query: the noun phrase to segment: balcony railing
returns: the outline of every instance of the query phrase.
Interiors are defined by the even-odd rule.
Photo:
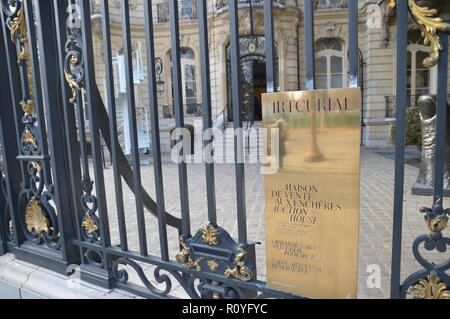
[[[251,1],[252,5],[262,5],[264,4],[264,0],[242,0],[238,0],[239,5],[244,4],[249,4],[250,1]],[[228,0],[216,0],[216,9],[219,10],[220,10],[227,7],[228,5]],[[286,4],[286,0],[273,0],[273,2],[274,6],[279,7],[285,7]]]
[[[185,116],[190,117],[188,116],[195,117],[202,116],[203,106],[202,104],[196,104],[192,103],[194,104],[184,104],[183,107],[185,111]],[[174,109],[173,105],[163,105],[163,117],[166,118],[173,118],[174,116]]]
[[[317,2],[316,0],[314,7],[316,10],[319,9],[337,9],[348,8],[348,0],[318,0]]]
[[[189,21],[198,19],[197,2],[194,0],[179,0],[178,2],[179,20]],[[157,23],[165,23],[169,22],[170,18],[169,9],[169,3],[158,3],[157,6]]]
[[[385,102],[386,118],[395,118],[396,106],[396,96],[392,95],[390,96],[385,96]],[[418,99],[419,99],[421,95],[410,95],[407,101],[406,108],[411,108],[418,107]],[[448,103],[450,103],[450,94],[448,97]]]

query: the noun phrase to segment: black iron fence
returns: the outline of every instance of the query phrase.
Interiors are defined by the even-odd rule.
[[[235,162],[236,206],[237,238],[233,238],[217,222],[214,163],[205,163],[207,199],[206,226],[193,232],[191,226],[187,169],[185,160],[178,164],[179,198],[166,198],[162,170],[155,58],[153,13],[151,0],[144,0],[144,8],[148,82],[155,195],[153,199],[142,185],[136,117],[136,102],[133,87],[133,73],[129,0],[121,0],[121,23],[124,47],[129,128],[131,133],[131,166],[119,145],[117,138],[117,124],[111,48],[109,1],[101,1],[103,56],[105,63],[105,90],[108,103],[104,103],[96,84],[90,6],[90,0],[2,0],[0,31],[0,92],[3,101],[0,116],[0,141],[3,158],[2,175],[2,192],[0,198],[1,253],[12,252],[20,259],[66,274],[68,264],[80,264],[82,279],[104,287],[119,287],[149,297],[166,297],[172,292],[173,282],[178,282],[191,298],[263,298],[267,297],[298,298],[304,297],[269,288],[267,283],[258,279],[255,258],[255,243],[248,236],[246,206],[245,167],[238,157],[243,147],[236,135],[234,146]],[[435,185],[432,207],[422,209],[431,232],[414,240],[414,254],[422,269],[400,282],[402,232],[404,168],[405,110],[408,104],[406,81],[407,63],[408,1],[391,1],[397,8],[397,112],[394,211],[392,251],[391,294],[393,298],[405,297],[420,280],[428,280],[429,285],[441,282],[450,286],[450,278],[445,272],[450,268],[450,260],[436,266],[420,254],[419,247],[445,253],[450,240],[441,234],[448,221],[448,210],[443,210],[443,191],[448,69],[448,35],[440,31],[430,34],[438,37],[442,50],[428,59],[427,65],[438,64]],[[184,113],[179,25],[180,13],[179,0],[169,0],[168,5],[170,20],[174,113],[177,128],[184,128]],[[233,124],[236,129],[243,128],[239,36],[238,1],[228,2],[230,37]],[[207,0],[197,0],[202,82],[202,117],[205,130],[212,127],[210,69],[209,61]],[[275,60],[273,7],[278,1],[264,0],[264,18],[267,92],[275,92]],[[308,90],[315,90],[314,21],[314,0],[304,0],[304,12],[306,81]],[[348,0],[349,19],[349,87],[356,87],[358,82],[358,4],[356,0]],[[124,188],[128,188],[134,193],[137,228],[137,249],[130,249],[129,219],[124,207]],[[106,189],[101,153],[103,140],[111,153],[114,182],[114,204]],[[159,237],[158,248],[148,246],[146,222],[150,217],[155,219]],[[119,245],[112,242],[109,205],[115,205]],[[176,217],[166,210],[165,200],[180,200],[180,217]],[[128,283],[130,270],[136,271],[143,284],[143,289]],[[154,265],[153,281],[148,279],[141,263]],[[168,246],[174,240],[181,248],[177,256],[170,256]],[[90,133],[91,162],[86,153],[88,129]],[[79,6],[79,13],[74,18],[68,6]],[[168,235],[169,226],[179,233],[175,238]],[[86,114],[89,124],[86,128]]]

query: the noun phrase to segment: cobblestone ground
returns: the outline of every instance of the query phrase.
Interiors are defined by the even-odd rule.
[[[392,152],[392,150],[372,150],[362,149],[361,189],[360,240],[359,275],[359,298],[389,298],[390,279],[394,170],[394,159],[379,154]],[[405,164],[405,177],[402,275],[402,279],[420,268],[412,256],[411,248],[413,240],[420,235],[428,232],[419,208],[432,205],[430,197],[411,196],[411,187],[417,178],[418,168]],[[258,279],[265,280],[265,241],[263,177],[259,172],[259,165],[249,164],[246,168],[246,175],[248,238],[262,244],[257,246]],[[232,236],[237,237],[234,165],[219,163],[216,167],[216,187],[218,223],[230,232]],[[188,164],[189,196],[192,229],[193,233],[207,222],[205,173],[203,164]],[[167,161],[163,164],[165,194],[166,198],[166,210],[176,216],[180,216],[178,173],[177,166]],[[130,249],[139,250],[134,196],[124,185],[124,196],[127,225],[127,231]],[[119,243],[114,194],[114,182],[112,168],[107,168],[105,172],[111,233],[114,245]],[[159,256],[159,243],[156,219],[146,212],[146,233],[150,254]],[[141,166],[143,183],[150,195],[154,198],[153,165]],[[370,265],[378,265],[381,270],[381,286],[377,288],[369,288],[367,284]],[[174,258],[178,251],[177,232],[169,226],[168,233],[170,241],[170,255]],[[449,257],[448,254],[428,254],[430,261],[439,262]],[[143,265],[149,278],[153,278],[151,272],[152,266]],[[130,271],[131,280],[137,284],[141,281]],[[183,297],[182,289],[175,289],[174,294]]]

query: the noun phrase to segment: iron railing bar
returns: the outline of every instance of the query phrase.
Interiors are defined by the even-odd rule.
[[[98,111],[100,120],[99,127],[103,137],[109,150],[111,146],[111,141],[108,120],[109,122],[109,118],[100,93],[97,87],[96,96],[99,102],[99,107]],[[117,153],[118,157],[119,166],[121,174],[125,182],[132,191],[133,189],[133,174],[131,166],[127,158],[123,152],[121,148],[119,148]],[[155,202],[146,191],[144,187],[141,186],[143,197],[143,203],[146,210],[154,216],[157,216],[157,206]],[[181,219],[170,214],[166,211],[166,216],[167,224],[175,228],[181,233]]]
[[[27,68],[25,59],[22,59],[19,64],[19,68],[20,86],[22,95],[21,96],[21,100],[19,101],[25,101],[29,99],[31,91],[30,93],[28,82]],[[18,53],[16,52],[20,52],[21,45],[20,44],[21,40],[20,39],[16,40],[15,39],[16,55],[12,55],[17,57],[16,61],[18,61]],[[24,3],[21,4],[23,10],[25,10],[24,5]],[[19,138],[19,142],[21,140],[20,136]],[[19,106],[20,104],[21,103],[17,104]],[[21,133],[20,131],[19,134]]]
[[[66,31],[67,15],[67,0],[53,0],[54,11],[56,23],[56,36],[58,52],[59,72],[59,79],[61,90],[61,95],[62,99],[61,103],[63,107],[65,132],[67,142],[68,166],[70,178],[70,185],[72,196],[73,213],[77,230],[81,229],[80,214],[82,211],[80,200],[82,193],[81,179],[80,154],[78,147],[73,147],[73,145],[78,145],[76,119],[73,106],[68,104],[69,96],[69,89],[64,74],[64,68],[65,52],[64,48],[67,40]],[[85,257],[80,246],[80,255],[81,263],[85,264]],[[80,231],[76,232],[78,240],[82,239]]]
[[[275,72],[274,45],[274,36],[273,13],[273,0],[264,0],[264,18],[265,36],[266,66],[267,90],[268,93],[272,93],[276,91],[275,84]]]
[[[19,215],[17,212],[18,196],[21,190],[21,181],[24,181],[24,167],[23,162],[16,159],[16,156],[20,154],[21,147],[19,141],[18,131],[20,122],[17,113],[17,107],[19,104],[19,80],[17,76],[18,69],[14,52],[15,50],[14,46],[10,39],[5,22],[3,10],[0,10],[0,20],[1,24],[0,29],[0,70],[8,69],[8,76],[2,77],[7,74],[3,71],[0,80],[0,96],[4,96],[2,102],[6,104],[0,113],[0,136],[2,147],[4,165],[6,182],[6,193],[13,229],[13,236],[16,239],[14,245],[20,245],[25,239],[24,234],[19,231],[20,227]],[[12,134],[13,138],[7,138],[5,132],[10,132],[9,128],[13,128],[14,133]],[[20,170],[20,177],[17,175]],[[14,123],[10,123],[13,118]]]
[[[112,246],[103,248],[95,246],[96,245],[88,242],[80,242],[76,240],[72,240],[73,245],[78,245],[87,249],[94,248],[103,253],[112,256],[122,258],[126,258],[140,262],[151,264],[155,266],[180,272],[189,275],[198,275],[198,271],[194,268],[187,268],[176,261],[164,261],[158,256],[153,255],[143,256],[140,255],[135,252],[131,251],[124,252],[117,248]],[[259,280],[247,281],[242,281],[231,278],[225,278],[222,274],[209,272],[202,272],[202,277],[206,279],[223,283],[227,285],[235,286],[244,289],[257,290],[261,292],[276,292],[292,298],[297,298],[310,299],[312,298],[281,291],[267,287],[267,283]]]
[[[171,46],[172,64],[173,94],[175,110],[175,117],[176,125],[177,129],[184,128],[184,115],[183,102],[182,83],[181,58],[179,36],[179,27],[178,0],[169,0],[170,25],[171,35]],[[182,223],[182,234],[187,237],[191,236],[190,218],[187,170],[185,158],[185,153],[183,150],[182,161],[178,164],[179,182],[181,207]]]
[[[76,114],[78,125],[79,138],[80,142],[80,147],[81,161],[83,169],[83,179],[90,179],[89,161],[88,159],[87,148],[86,127],[84,115],[84,106],[83,100],[81,96],[81,91],[76,97],[76,102],[74,106],[76,110]]]
[[[131,37],[131,33],[129,7],[129,0],[121,0],[121,9],[122,27],[124,48],[125,64],[126,88],[127,92],[128,112],[129,125],[131,136],[131,153],[132,157],[134,189],[138,227],[139,244],[141,255],[148,255],[145,219],[143,207],[141,184],[142,186],[139,153],[139,149],[137,128],[136,115],[136,108],[134,88]]]
[[[349,87],[354,88],[358,87],[359,56],[358,51],[358,0],[349,0],[348,5],[348,13],[349,35],[349,71],[348,75]]]
[[[6,26],[5,13],[0,9],[0,21],[3,27],[3,41],[5,48],[5,54],[7,65],[9,82],[10,84],[10,92],[12,100],[13,105],[18,106],[20,102],[21,95],[20,84],[20,77],[17,75],[20,73],[20,69],[16,63],[17,59],[17,55],[15,45],[11,40],[10,36],[10,32]],[[20,133],[23,129],[23,125],[19,119],[18,111],[18,107],[13,107],[15,131],[17,148],[20,153],[21,147],[21,138]],[[20,162],[20,173],[23,181],[25,179],[25,174],[24,167],[22,162]]]
[[[239,31],[238,5],[237,1],[228,2],[229,10],[230,38],[231,66],[232,88],[233,119],[235,132],[234,137],[234,149],[236,189],[237,211],[238,237],[240,243],[246,244],[247,242],[246,200],[245,187],[244,151],[242,117],[242,107],[241,103],[242,91],[241,85],[240,54]]]
[[[436,103],[436,143],[435,147],[436,151],[435,157],[434,178],[434,189],[433,204],[443,205],[444,179],[444,175],[445,167],[444,169],[446,146],[445,148],[446,140],[446,127],[448,102],[447,98],[448,90],[448,34],[438,31],[441,41],[442,51],[440,51],[438,66],[437,92]]]
[[[152,4],[152,0],[144,0],[145,31],[147,51],[147,64],[148,82],[150,109],[151,132],[152,144],[152,149],[154,172],[158,222],[161,256],[163,261],[169,261],[167,230],[167,223],[165,211],[164,184],[163,180],[161,154],[160,135],[158,108],[158,101],[156,83],[154,37]]]
[[[199,28],[200,45],[201,65],[201,69],[203,114],[203,130],[205,131],[212,128],[211,92],[210,62],[208,33],[208,28],[207,5],[206,0],[198,0]],[[207,189],[207,195],[208,215],[209,221],[213,226],[217,225],[216,203],[215,188],[215,180],[214,163],[209,160],[205,160],[206,183]],[[208,140],[204,140],[204,147],[214,142],[212,137]],[[204,154],[204,160],[206,155]]]
[[[100,224],[101,245],[105,247],[110,246],[110,235],[108,215],[103,168],[101,154],[100,155],[101,144],[99,131],[98,100],[96,98],[96,87],[92,38],[92,31],[90,17],[90,0],[81,0],[81,7],[80,5],[83,47],[84,72],[85,72],[84,80],[87,96],[87,100],[91,138],[92,159],[94,168],[95,185],[98,204],[98,212]]]
[[[67,154],[65,150],[66,142],[65,136],[61,133],[65,130],[61,121],[62,115],[62,111],[60,102],[61,98],[61,93],[58,89],[58,65],[49,61],[58,55],[58,49],[55,42],[56,22],[54,18],[51,14],[53,11],[53,2],[46,0],[34,0],[34,10],[37,28],[38,47],[34,49],[30,42],[32,50],[31,57],[39,50],[39,73],[37,65],[33,65],[33,73],[40,74],[42,81],[42,87],[38,88],[42,90],[43,103],[45,108],[37,111],[42,112],[39,116],[45,117],[47,126],[40,127],[41,134],[47,127],[48,135],[48,141],[50,146],[51,162],[50,166],[53,178],[52,182],[54,195],[53,200],[58,212],[58,223],[60,227],[60,235],[59,239],[62,247],[62,255],[64,260],[73,260],[75,253],[72,248],[69,239],[74,236],[76,231],[73,226],[72,206],[70,201],[71,195],[66,185],[70,184],[69,172],[66,165],[67,161]],[[31,0],[26,0],[26,13],[31,18],[32,9]],[[38,62],[37,56],[33,56],[34,62]],[[44,14],[50,14],[52,16],[44,18]],[[47,154],[43,148],[43,155]],[[46,139],[45,134],[42,139]]]
[[[122,178],[119,170],[119,166],[117,158],[117,151],[120,146],[118,141],[117,132],[116,104],[115,102],[113,70],[111,40],[110,29],[109,6],[108,1],[101,1],[102,25],[103,44],[105,67],[105,84],[107,99],[109,106],[109,118],[111,142],[111,154],[113,169],[117,213],[120,242],[120,248],[123,250],[128,250],[128,242],[127,238],[125,213],[123,197]]]
[[[48,154],[48,143],[47,139],[45,115],[43,101],[42,84],[40,72],[40,62],[37,48],[36,29],[34,21],[32,0],[24,0],[22,4],[24,8],[28,39],[29,43],[29,49],[30,61],[32,69],[31,80],[33,84],[33,92],[29,92],[29,97],[33,96],[33,101],[36,108],[37,121],[39,130],[39,133],[37,137],[41,150],[42,154]],[[48,185],[52,184],[50,165],[49,160],[45,160],[42,162],[44,167],[43,171],[45,180]],[[29,77],[30,73],[25,75]]]
[[[306,67],[306,90],[314,90],[316,85],[315,84],[315,53],[314,30],[314,13],[313,0],[304,0],[304,7],[305,41]]]
[[[6,18],[6,14],[0,9],[1,22],[4,27],[3,32],[8,71],[9,78],[11,85],[11,95],[14,105],[13,110],[15,122],[16,134],[16,140],[20,156],[22,150],[21,141],[22,140],[21,133],[23,131],[24,125],[20,119],[21,117],[18,112],[20,103],[22,97],[26,96],[23,88],[25,84],[23,78],[24,68],[23,63],[19,67],[16,61],[17,61],[17,40],[13,43],[11,40],[11,33],[6,26],[7,25]],[[20,161],[22,182],[25,180],[25,167],[22,161]],[[15,228],[16,233],[18,228]]]
[[[397,67],[396,71],[397,77],[396,85],[397,97],[396,120],[395,166],[394,201],[393,206],[392,251],[391,274],[391,288],[390,286],[391,297],[396,299],[400,297],[400,281],[401,259],[402,233],[403,205],[404,183],[405,138],[405,121],[407,97],[407,83],[406,79],[407,73],[407,56],[408,10],[408,5],[407,1],[397,1]]]

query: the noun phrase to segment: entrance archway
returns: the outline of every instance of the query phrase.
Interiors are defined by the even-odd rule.
[[[242,90],[242,105],[243,119],[247,121],[262,121],[262,103],[261,95],[266,92],[267,80],[266,75],[265,36],[251,36],[243,36],[239,38],[240,46],[241,84]],[[230,48],[228,45],[227,50],[227,83],[228,101],[227,105],[228,109],[228,121],[233,121],[232,91],[231,80],[231,63]],[[275,76],[275,87],[278,87],[278,64],[277,45],[275,42],[275,58],[274,60],[276,73]]]

